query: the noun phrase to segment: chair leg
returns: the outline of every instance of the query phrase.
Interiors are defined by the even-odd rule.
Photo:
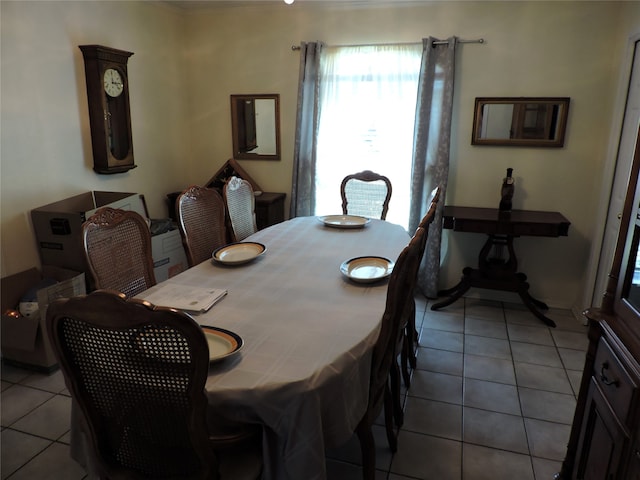
[[[405,333],[403,336],[403,340],[401,356],[401,365],[403,380],[406,387],[410,389],[411,377],[408,362],[410,358],[410,354],[409,354],[411,347],[411,341]]]
[[[375,461],[376,457],[375,446],[375,442],[372,430],[371,425],[363,421],[361,421],[356,430],[360,443],[362,459],[363,473],[363,480],[375,480]]]
[[[403,380],[407,388],[410,388],[410,368],[415,370],[417,362],[416,355],[418,333],[415,326],[415,316],[416,312],[415,303],[413,299],[409,305],[407,316],[407,322],[403,330],[403,340],[401,356],[401,361]]]
[[[411,301],[410,309],[407,321],[406,331],[406,335],[408,338],[409,347],[408,356],[409,363],[412,369],[415,369],[417,361],[416,356],[416,351],[418,344],[418,335],[416,327],[415,319],[416,313],[415,300]]]
[[[400,371],[396,361],[394,361],[391,366],[390,371],[390,399],[389,401],[392,408],[394,418],[397,426],[401,427],[403,423],[403,414],[401,398]]]
[[[393,400],[392,393],[388,385],[385,390],[384,407],[384,412],[386,432],[388,442],[391,452],[394,453],[397,451],[397,437],[394,429],[393,422]]]

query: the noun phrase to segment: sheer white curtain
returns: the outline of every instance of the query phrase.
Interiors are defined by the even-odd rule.
[[[414,125],[422,49],[420,44],[340,47],[325,47],[320,62],[320,97],[315,186],[315,215],[341,213],[340,182],[345,175],[365,170],[370,170],[388,177],[392,181],[393,189],[387,220],[408,228]]]

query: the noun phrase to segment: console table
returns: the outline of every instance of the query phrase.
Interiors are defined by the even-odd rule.
[[[531,296],[529,292],[529,285],[525,274],[517,271],[517,259],[513,245],[514,236],[537,236],[552,237],[567,236],[570,223],[562,214],[555,212],[516,210],[509,212],[502,212],[497,209],[471,207],[445,206],[443,214],[443,228],[461,232],[480,233],[487,235],[487,239],[480,251],[477,268],[467,267],[463,269],[462,279],[454,287],[440,291],[438,296],[444,296],[448,298],[431,306],[432,310],[437,310],[451,304],[460,298],[472,287],[514,292],[518,293],[523,302],[533,314],[549,326],[555,327],[555,323],[539,310],[548,310],[547,305]],[[492,250],[502,251],[505,246],[507,250],[509,258],[489,257]]]

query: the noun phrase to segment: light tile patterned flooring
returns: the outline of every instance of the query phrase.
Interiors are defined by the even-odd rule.
[[[382,424],[375,426],[377,449],[377,480],[437,479],[442,480],[551,480],[560,467],[566,448],[587,345],[586,328],[566,310],[552,310],[548,315],[557,322],[558,328],[548,328],[520,305],[465,298],[438,312],[431,311],[426,300],[418,298],[416,319],[421,335],[417,369],[413,372],[411,388],[405,394],[405,421],[398,438],[398,452],[393,456],[388,449]],[[0,463],[1,479],[35,479],[70,480],[86,478],[84,470],[69,458],[69,433],[70,399],[60,372],[45,375],[2,365]],[[327,480],[361,480],[359,445],[355,436],[345,445],[327,452]]]

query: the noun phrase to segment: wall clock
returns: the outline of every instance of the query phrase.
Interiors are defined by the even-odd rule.
[[[134,53],[98,45],[80,45],[84,60],[94,167],[94,171],[103,174],[109,174],[125,172],[136,167],[134,163],[129,98],[129,89],[127,71],[127,60]]]

